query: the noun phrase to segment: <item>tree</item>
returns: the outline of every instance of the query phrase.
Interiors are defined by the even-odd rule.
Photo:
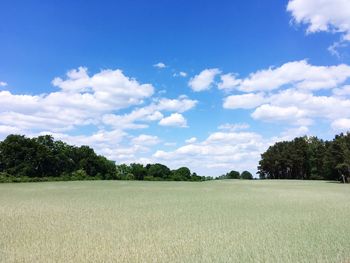
[[[128,175],[131,174],[131,167],[125,164],[121,164],[116,166],[116,179],[119,180],[126,180],[127,177],[128,179]]]
[[[148,176],[158,180],[166,180],[170,179],[171,172],[169,168],[166,166],[162,164],[157,163],[155,164],[151,164],[147,165],[147,174]]]
[[[191,171],[186,167],[182,167],[173,171],[166,166],[158,163],[145,165],[135,163],[128,165],[124,164],[116,165],[114,161],[109,160],[103,156],[96,154],[93,149],[85,145],[78,147],[69,145],[61,141],[55,141],[51,135],[45,135],[34,138],[28,138],[22,135],[9,135],[6,139],[0,142],[0,182],[40,181],[55,180],[79,180],[92,179],[113,180],[117,179],[128,180],[173,180],[200,181],[210,179],[196,175],[195,173],[191,175]]]
[[[195,172],[193,173],[192,173],[191,177],[191,181],[202,181],[203,180],[201,176],[198,176]]]
[[[243,171],[241,174],[241,179],[252,180],[253,178],[252,174],[248,171]]]
[[[132,163],[130,166],[130,171],[132,175],[133,173],[135,181],[136,180],[143,180],[146,175],[147,175],[147,171],[145,167],[141,164],[136,163]]]
[[[300,137],[290,141],[278,142],[268,148],[261,156],[258,168],[258,173],[261,179],[312,179],[341,180],[343,183],[349,181],[350,175],[350,133],[337,135],[332,141],[325,141],[321,140],[316,137]]]
[[[22,178],[26,177],[33,178],[46,178],[63,176],[66,180],[69,176],[76,177],[76,171],[80,171],[80,175],[85,173],[89,177],[94,177],[98,176],[102,179],[112,179],[116,172],[116,168],[114,162],[106,159],[105,157],[96,155],[93,149],[87,146],[76,147],[68,145],[60,141],[54,141],[53,137],[49,135],[41,136],[34,138],[27,138],[21,135],[9,135],[4,141],[0,142],[0,172],[5,172],[14,177]]]
[[[323,179],[324,179],[324,159],[326,148],[325,144],[323,140],[320,140],[316,137],[310,137],[308,141],[308,148],[309,154],[308,152],[309,157],[310,179],[314,180]]]
[[[230,172],[226,174],[227,179],[240,179],[240,173],[237,171],[232,170],[231,172],[230,170]]]
[[[173,171],[171,177],[176,181],[187,181],[191,179],[191,172],[189,168],[185,167],[181,167],[176,170]]]

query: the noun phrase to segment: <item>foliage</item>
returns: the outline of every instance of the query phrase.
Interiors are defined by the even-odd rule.
[[[0,142],[0,170],[1,174],[6,174],[6,181],[43,181],[66,180],[79,180],[100,178],[101,179],[113,179],[116,175],[116,168],[114,162],[108,160],[104,157],[95,154],[94,150],[87,146],[76,147],[68,145],[61,141],[54,141],[53,137],[49,135],[41,136],[34,138],[27,138],[21,135],[9,135],[4,141]],[[0,181],[5,181],[4,176],[1,177]]]
[[[337,135],[332,141],[324,141],[315,137],[298,137],[291,141],[278,142],[268,148],[268,150],[261,155],[261,159],[259,163],[258,170],[261,179],[301,179],[324,180],[340,180],[343,182],[348,182],[350,177],[350,133]]]
[[[118,165],[102,156],[96,154],[93,149],[88,146],[82,146],[78,147],[69,145],[61,141],[55,141],[51,135],[40,136],[36,138],[28,138],[22,135],[9,135],[4,141],[0,142],[0,182],[25,182],[29,181],[33,182],[52,181],[87,180],[124,180],[173,181],[200,181],[211,180],[211,177],[203,177],[191,172],[189,168],[185,167],[181,167],[175,170],[170,170],[167,166],[158,163],[146,165],[135,163],[129,165],[123,164]]]
[[[240,176],[241,179],[250,180],[254,179],[253,178],[252,174],[248,171],[243,171]]]
[[[240,173],[237,171],[233,170],[229,172],[216,178],[216,179],[220,180],[221,179],[240,179]]]

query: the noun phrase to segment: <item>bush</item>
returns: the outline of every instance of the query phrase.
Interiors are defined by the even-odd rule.
[[[89,178],[87,178],[88,176],[84,169],[80,169],[78,170],[77,170],[73,172],[72,173],[70,178],[72,179],[70,180],[84,180]]]
[[[5,172],[0,172],[0,183],[7,183],[12,182],[12,180],[14,177],[9,174]]]
[[[241,179],[252,180],[253,178],[252,174],[248,171],[243,171],[241,175]]]

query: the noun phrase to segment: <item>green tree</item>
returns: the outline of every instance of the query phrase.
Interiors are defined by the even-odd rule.
[[[171,170],[166,166],[162,164],[157,163],[155,164],[151,164],[147,165],[147,175],[150,177],[152,177],[157,180],[169,180],[171,175]]]
[[[241,174],[241,179],[252,180],[253,178],[252,174],[248,171],[243,171]]]
[[[185,167],[181,167],[172,172],[172,176],[171,176],[173,180],[178,181],[187,181],[191,179],[191,172],[189,168]]]
[[[227,179],[240,179],[240,173],[237,171],[233,170],[226,174]]]
[[[145,167],[141,164],[136,163],[132,163],[130,166],[130,171],[132,175],[133,173],[135,181],[136,180],[144,180],[144,178],[147,174],[147,171]]]

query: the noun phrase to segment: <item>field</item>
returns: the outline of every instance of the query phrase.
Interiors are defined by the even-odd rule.
[[[350,262],[350,186],[336,183],[305,181],[253,181],[225,180],[198,183],[182,182],[93,181],[38,183],[0,184],[0,262]]]

